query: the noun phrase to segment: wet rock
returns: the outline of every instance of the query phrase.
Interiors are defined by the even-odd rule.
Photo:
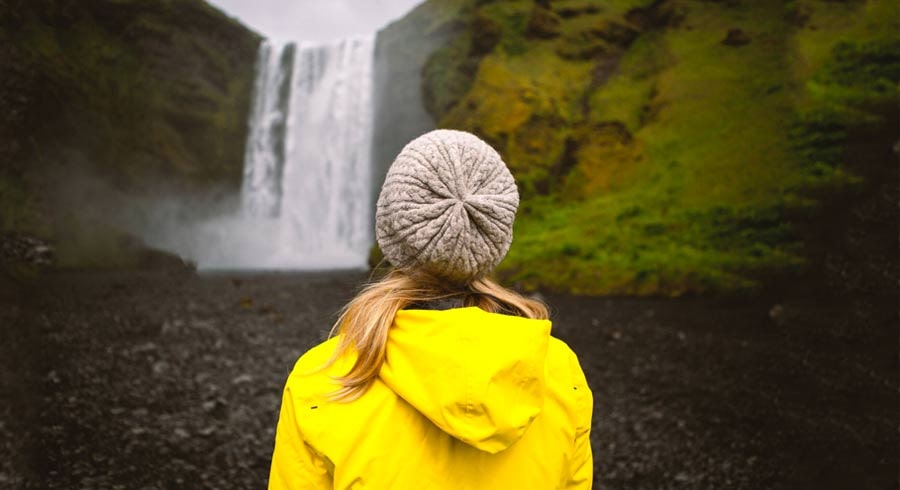
[[[607,42],[595,36],[591,30],[586,30],[567,35],[564,37],[556,48],[556,53],[561,57],[568,60],[588,60],[593,59],[608,53],[613,49]]]
[[[654,4],[648,7],[639,7],[629,10],[625,15],[625,20],[631,25],[641,31],[658,29],[662,29],[668,27],[675,27],[681,24],[687,15],[685,7],[674,2],[654,2]]]
[[[567,19],[583,15],[592,15],[600,12],[601,10],[597,5],[586,5],[584,6],[564,6],[553,10],[562,18]]]
[[[620,23],[612,21],[604,21],[601,25],[590,29],[590,33],[594,36],[603,40],[613,45],[623,48],[627,48],[634,41],[638,34],[638,31],[630,27]]]
[[[215,326],[215,320],[211,319],[192,319],[190,322],[190,327],[197,330],[202,330],[214,332],[216,331]]]
[[[20,233],[11,233],[7,234],[0,234],[0,262],[17,263],[23,263],[28,265],[39,266],[51,265],[54,261],[54,252],[52,247],[46,242],[34,236]]]
[[[551,10],[538,6],[533,9],[526,28],[526,34],[530,37],[547,39],[554,38],[560,35],[560,28],[561,20],[559,16]]]
[[[132,349],[131,352],[136,354],[152,352],[156,351],[158,347],[155,343],[151,342],[147,342],[140,344]]]
[[[609,55],[616,61],[621,50],[626,49],[637,37],[638,31],[628,26],[615,22],[605,21],[601,25],[568,34],[561,39],[559,44],[556,48],[556,53],[562,58],[570,60],[588,60]]]
[[[482,15],[477,15],[473,18],[470,30],[472,37],[470,48],[470,55],[480,57],[490,53],[498,43],[502,36],[502,27],[489,17]],[[370,266],[374,259],[378,259],[373,268],[383,259],[383,254],[379,259],[381,252],[376,244],[373,249],[369,259]],[[377,253],[374,252],[377,248]]]
[[[217,431],[215,430],[217,430],[215,426],[208,426],[203,428],[198,431],[197,432],[198,435],[206,437],[211,435]]]
[[[797,27],[802,27],[806,25],[812,15],[812,7],[808,4],[796,2],[792,2],[787,7],[786,5],[785,20]]]
[[[158,376],[167,372],[170,368],[170,364],[165,361],[158,361],[153,364],[152,369],[153,373]]]
[[[725,37],[721,42],[723,45],[732,46],[739,46],[748,44],[751,40],[749,36],[741,29],[733,28],[734,29],[729,29]]]
[[[780,304],[774,304],[770,309],[768,313],[769,318],[777,325],[782,326],[787,323],[788,318],[784,306]]]

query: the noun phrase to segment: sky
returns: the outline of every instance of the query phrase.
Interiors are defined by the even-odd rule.
[[[207,0],[216,6],[267,38],[282,41],[327,41],[346,37],[372,34],[392,21],[401,17],[423,0]]]

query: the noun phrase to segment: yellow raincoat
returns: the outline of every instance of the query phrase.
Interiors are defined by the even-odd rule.
[[[378,378],[363,396],[352,402],[331,402],[327,396],[338,387],[331,377],[345,373],[352,361],[348,358],[325,371],[316,370],[329,359],[337,344],[335,338],[316,346],[299,359],[285,386],[269,482],[269,490],[294,489],[565,489],[590,489],[593,467],[590,440],[592,396],[575,354],[562,342],[550,336],[551,322],[490,313],[475,307],[441,310],[400,310],[389,333],[386,360]]]

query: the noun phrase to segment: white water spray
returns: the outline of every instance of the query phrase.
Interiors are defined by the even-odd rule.
[[[134,231],[150,247],[173,251],[203,269],[296,269],[313,270],[365,268],[373,238],[371,182],[372,167],[374,38],[367,37],[322,44],[264,42],[260,47],[249,124],[240,201],[237,210],[226,202],[221,205],[233,210],[213,218],[182,219],[183,213],[192,211],[177,201],[156,203],[146,226]]]
[[[371,154],[373,114],[372,93],[374,42],[373,38],[359,38],[328,44],[263,44],[260,50],[245,161],[241,209],[248,236],[238,237],[237,253],[228,254],[211,263],[199,266],[301,269],[364,268],[372,241],[371,210]]]

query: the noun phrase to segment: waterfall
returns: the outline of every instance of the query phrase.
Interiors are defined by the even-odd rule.
[[[256,236],[238,238],[243,243],[252,244],[251,258],[245,252],[238,265],[242,267],[319,269],[364,267],[372,240],[371,157],[373,114],[373,72],[374,38],[358,38],[323,44],[265,42],[260,46],[250,119],[241,197],[243,219],[256,224],[246,232]]]
[[[244,178],[242,188],[242,209],[250,216],[278,217],[279,213],[282,171],[284,162],[284,146],[291,88],[293,61],[295,49],[293,44],[277,47],[264,41],[260,46],[256,70],[257,75],[253,90],[253,102],[250,116],[248,140],[246,144]]]

